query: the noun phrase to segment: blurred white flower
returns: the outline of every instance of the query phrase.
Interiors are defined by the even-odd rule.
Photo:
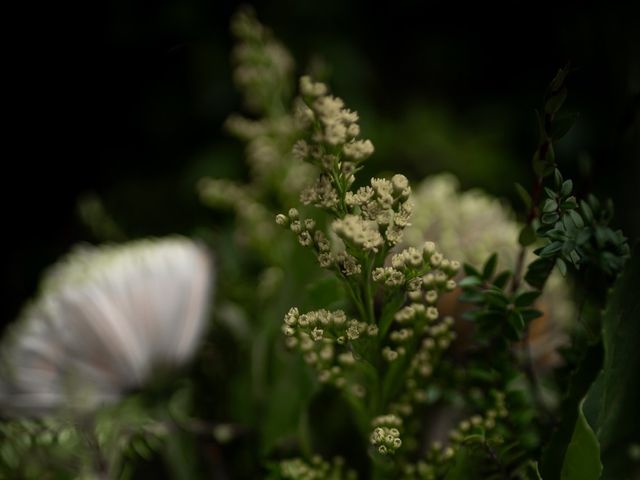
[[[116,246],[80,246],[45,274],[40,297],[25,310],[22,317],[11,329],[2,345],[0,371],[0,407],[3,411],[16,414],[42,414],[61,408],[92,408],[115,401],[127,391],[141,386],[152,374],[154,369],[180,366],[193,354],[203,333],[213,274],[210,258],[203,247],[186,238],[172,237],[164,239],[142,240]]]
[[[461,192],[457,178],[450,174],[441,174],[425,178],[414,190],[412,198],[415,204],[410,226],[405,232],[405,245],[420,246],[427,239],[435,242],[439,250],[449,257],[480,267],[493,252],[498,252],[498,271],[505,269],[514,270],[519,250],[518,235],[521,227],[516,221],[510,208],[497,198],[477,189]],[[561,360],[556,350],[568,342],[566,331],[574,316],[574,307],[566,280],[554,270],[537,305],[545,314],[531,323],[529,347],[538,368],[556,366]],[[445,298],[450,305],[440,305],[445,312],[456,307],[455,298]],[[536,257],[529,248],[525,261],[527,265]]]

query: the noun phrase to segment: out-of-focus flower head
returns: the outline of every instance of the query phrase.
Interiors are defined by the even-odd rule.
[[[415,204],[411,227],[405,229],[405,243],[414,246],[421,245],[425,239],[433,240],[446,256],[480,267],[493,252],[498,253],[498,270],[508,269],[513,272],[519,251],[518,238],[520,228],[508,206],[496,198],[476,189],[460,192],[458,179],[450,174],[440,174],[425,179],[414,189],[412,198]],[[548,284],[540,300],[540,306],[546,315],[532,323],[530,347],[533,356],[540,365],[554,365],[559,362],[557,348],[567,342],[565,330],[573,315],[574,309],[566,281],[555,271],[548,280]],[[531,263],[536,257],[529,250],[525,264]]]
[[[228,179],[203,177],[197,187],[202,202],[211,208],[233,210],[236,216],[237,224],[235,235],[240,244],[251,247],[270,263],[280,263],[274,244],[279,242],[278,233],[272,222],[273,213],[268,206],[273,204],[285,206],[297,198],[314,170],[310,165],[299,161],[292,154],[292,147],[301,134],[295,113],[301,109],[301,102],[294,100],[294,60],[289,52],[257,18],[254,10],[250,7],[243,7],[235,14],[231,23],[231,29],[236,42],[232,56],[234,82],[250,115],[232,114],[225,121],[225,130],[246,144],[245,155],[251,178],[248,182],[239,182]]]
[[[97,247],[82,246],[73,251],[45,275],[40,296],[28,307],[4,340],[0,354],[0,407],[7,412],[17,414],[43,414],[63,408],[89,409],[118,400],[126,391],[142,386],[158,368],[168,368],[180,366],[193,354],[203,333],[213,274],[210,257],[202,246],[182,236],[162,239],[140,240],[121,245]]]
[[[460,193],[458,180],[452,174],[440,174],[425,179],[413,190],[413,200],[415,204],[412,226],[405,231],[405,240],[412,245],[421,245],[425,239],[433,240],[446,256],[474,265],[480,265],[494,252],[498,253],[499,268],[513,268],[518,251],[517,239],[519,231],[518,226],[508,208],[498,199],[478,190],[470,190]]]

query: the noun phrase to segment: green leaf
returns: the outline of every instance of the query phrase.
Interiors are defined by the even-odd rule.
[[[463,266],[464,271],[467,276],[475,276],[480,277],[481,275],[479,271],[474,267],[468,263],[464,263]]]
[[[602,465],[600,461],[600,449],[596,436],[585,418],[582,408],[583,401],[579,407],[578,416],[570,443],[567,448],[561,473],[561,480],[599,480],[602,469]]]
[[[468,276],[464,278],[459,282],[458,281],[458,285],[463,288],[475,286],[482,284],[482,280],[479,277],[475,276]]]
[[[530,264],[524,279],[533,287],[537,289],[542,289],[556,262],[551,258],[539,258]]]
[[[512,274],[510,271],[506,270],[496,276],[493,282],[493,286],[497,288],[503,290],[506,285],[508,281]]]
[[[570,70],[570,65],[568,64],[563,67],[559,69],[551,83],[549,85],[548,89],[550,92],[554,92],[558,90],[563,86],[567,76]]]
[[[497,262],[497,253],[493,253],[485,263],[483,269],[482,278],[486,280],[490,279],[494,274],[496,268]]]
[[[571,129],[579,117],[579,113],[571,113],[567,114],[564,114],[556,117],[553,122],[551,135],[554,141],[561,140]]]
[[[580,203],[581,211],[582,215],[587,222],[591,223],[594,219],[592,210],[588,203],[581,199]]]
[[[579,414],[580,406],[596,377],[602,365],[603,350],[600,342],[588,347],[582,356],[575,371],[571,375],[566,395],[563,399],[558,411],[559,422],[555,427],[549,440],[543,450],[540,472],[545,480],[560,480],[563,468],[567,450],[572,440]]]
[[[503,321],[504,317],[501,312],[493,311],[484,311],[476,313],[476,320],[483,323],[490,324],[497,324]]]
[[[637,379],[640,365],[640,298],[638,294],[640,283],[640,248],[636,248],[626,266],[625,270],[610,294],[602,322],[602,332],[605,355],[603,370],[598,380],[589,393],[587,402],[595,401],[600,406],[596,428],[601,447],[603,467],[603,480],[635,478],[632,473],[635,467],[637,474],[640,467],[626,454],[631,443],[640,443],[638,436],[640,393],[640,384]]]
[[[488,290],[484,292],[485,301],[491,305],[495,306],[499,308],[505,308],[509,304],[508,300],[505,295],[502,291]]]
[[[540,295],[542,293],[539,291],[528,291],[530,292],[525,292],[517,296],[515,300],[515,307],[526,307],[531,306]]]
[[[511,311],[508,317],[508,321],[509,323],[519,335],[524,329],[525,325],[524,320],[521,314],[517,311]]]
[[[563,178],[562,174],[559,169],[556,168],[553,173],[554,173],[554,180],[555,186],[557,190],[560,190],[563,183]]]
[[[557,194],[551,189],[547,187],[544,187],[544,189],[545,193],[548,198],[557,198]]]
[[[566,262],[560,258],[559,257],[556,261],[556,265],[563,276],[566,276],[567,272],[567,269]]]
[[[568,179],[562,183],[561,190],[560,194],[561,193],[562,197],[566,197],[572,192],[573,188],[573,184],[572,180]]]
[[[563,244],[563,243],[559,241],[555,241],[548,244],[541,249],[537,254],[541,257],[545,257],[550,256],[562,250]]]
[[[527,210],[530,210],[532,206],[532,201],[531,197],[529,193],[521,184],[517,183],[515,183],[515,187],[518,194]]]
[[[543,314],[542,312],[536,309],[530,308],[525,309],[519,310],[525,322],[528,322],[534,319],[542,316]]]
[[[555,223],[559,220],[560,217],[558,213],[554,212],[552,213],[544,213],[541,218],[542,223],[547,225],[551,225]]]
[[[519,244],[526,247],[532,244],[536,241],[537,237],[534,229],[530,223],[522,229],[519,235],[518,240]]]
[[[584,226],[584,222],[582,218],[578,212],[574,210],[569,210],[568,214],[569,214],[573,222],[576,226],[576,227],[581,228]]]
[[[562,88],[551,96],[545,103],[545,113],[550,114],[554,114],[560,110],[566,99],[567,95],[567,88]]]
[[[548,199],[544,202],[542,211],[546,213],[555,212],[558,208],[558,204],[555,200],[551,199]]]

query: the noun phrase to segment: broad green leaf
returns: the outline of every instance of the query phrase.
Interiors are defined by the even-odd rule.
[[[570,443],[567,448],[561,473],[561,480],[599,480],[602,469],[602,465],[600,461],[600,450],[597,438],[584,416],[581,403],[579,407],[578,416]]]
[[[605,353],[603,371],[589,393],[588,402],[594,402],[601,407],[597,420],[596,431],[601,446],[603,469],[602,480],[623,480],[637,478],[640,473],[640,466],[632,461],[628,453],[631,444],[640,442],[640,433],[638,427],[640,423],[640,384],[638,378],[640,367],[640,292],[640,249],[636,247],[623,273],[610,294],[602,323],[603,344]]]
[[[544,447],[540,467],[540,472],[544,480],[560,480],[563,468],[567,450],[572,440],[579,414],[579,407],[598,374],[602,364],[602,346],[598,342],[587,349],[578,364],[577,368],[570,377],[567,393],[561,404],[558,412],[560,421],[553,431],[549,440]]]

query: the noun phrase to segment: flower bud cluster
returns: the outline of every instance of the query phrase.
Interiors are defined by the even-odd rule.
[[[285,47],[273,37],[272,33],[258,21],[253,10],[249,8],[243,8],[233,17],[231,25],[232,32],[239,42],[232,51],[232,59],[234,64],[233,79],[238,88],[244,94],[246,105],[259,114],[271,108],[270,102],[279,89],[287,86],[294,68],[294,60]],[[281,86],[274,89],[274,85]]]
[[[351,342],[370,337],[375,337],[379,334],[377,327],[354,319],[349,320],[343,310],[329,311],[323,309],[300,314],[298,309],[294,307],[285,314],[282,331],[286,338],[286,345],[290,348],[298,348],[301,352],[306,363],[315,368],[320,383],[329,383],[341,389],[347,387],[347,375],[350,368],[355,364],[356,360],[348,347]],[[356,383],[349,382],[350,393],[361,398],[365,393],[362,386]]]
[[[437,475],[438,470],[435,463],[431,463],[427,457],[427,460],[421,460],[415,463],[405,463],[402,468],[402,473],[401,480],[435,480],[440,477]]]
[[[402,443],[400,436],[400,429],[402,425],[402,420],[397,416],[393,414],[389,414],[376,417],[372,421],[373,430],[370,436],[370,443],[380,455],[392,455],[401,447]]]
[[[378,252],[384,241],[378,229],[378,225],[373,221],[363,219],[361,216],[349,214],[343,218],[335,220],[332,224],[333,231],[342,239],[347,243],[355,246],[367,252]]]
[[[455,277],[460,268],[460,262],[447,259],[440,253],[436,251],[436,247],[433,242],[428,241],[423,244],[421,248],[409,247],[392,256],[391,263],[393,268],[406,272],[417,272],[427,270],[433,270],[432,277],[423,278],[425,284],[432,285],[446,285],[446,281]]]
[[[455,287],[454,277],[460,267],[459,263],[446,259],[437,251],[434,242],[425,242],[421,248],[410,247],[392,256],[391,261],[392,266],[375,269],[372,273],[372,280],[394,286],[393,277],[402,278],[409,303],[394,313],[392,327],[388,336],[389,344],[382,349],[382,357],[389,362],[408,356],[403,388],[389,408],[391,412],[404,417],[411,415],[415,405],[427,402],[426,383],[432,375],[444,351],[449,348],[456,335],[453,329],[454,321],[452,317],[440,318],[436,303],[441,293]]]
[[[312,248],[321,267],[329,269],[335,268],[347,277],[361,273],[361,266],[355,258],[344,250],[336,252],[332,251],[331,244],[325,233],[316,228],[316,222],[312,219],[301,219],[297,209],[293,208],[286,214],[280,214],[276,215],[275,220],[278,225],[288,228],[297,235],[299,243],[304,246]]]
[[[383,358],[390,362],[405,354],[409,348],[422,339],[414,358],[411,362],[411,368],[417,372],[422,372],[421,376],[426,377],[430,376],[433,367],[432,356],[429,351],[435,349],[439,352],[448,348],[455,336],[452,330],[453,320],[448,318],[438,324],[439,312],[435,305],[440,293],[455,288],[455,282],[453,278],[460,267],[458,262],[446,259],[436,251],[434,242],[426,242],[421,249],[410,247],[392,256],[392,267],[383,267],[372,270],[372,279],[377,282],[383,282],[389,286],[397,286],[403,281],[410,303],[396,312],[394,318],[397,328],[389,333],[389,338],[394,347],[386,346],[382,352]]]
[[[404,285],[405,281],[405,277],[402,272],[391,267],[380,267],[374,269],[372,273],[372,278],[374,282],[379,283],[384,283],[385,286],[390,287],[398,287]]]
[[[306,205],[311,205],[328,210],[335,210],[339,204],[339,198],[337,190],[334,187],[330,178],[325,174],[321,173],[312,185],[301,192],[300,199],[301,202]]]
[[[355,471],[346,468],[344,459],[341,457],[335,457],[331,463],[317,455],[312,457],[310,461],[306,461],[300,458],[296,458],[282,461],[278,466],[280,476],[277,478],[296,480],[325,480],[330,478],[337,480],[356,480],[357,476]]]
[[[345,108],[344,103],[341,99],[328,94],[328,88],[324,83],[314,82],[307,76],[303,76],[300,80],[300,93],[309,110],[306,115],[315,122],[315,129],[312,141],[316,144],[330,146],[355,163],[363,161],[373,153],[374,148],[370,141],[357,139],[360,133],[358,113]]]
[[[464,439],[470,435],[476,433],[482,433],[487,435],[496,428],[496,423],[508,416],[508,411],[505,402],[505,394],[502,392],[494,392],[493,394],[495,403],[493,408],[489,409],[482,415],[477,414],[470,417],[459,422],[456,428],[452,429],[449,435],[452,447],[456,448],[463,443]]]
[[[355,192],[346,192],[345,201],[348,206],[358,212],[359,216],[365,221],[374,222],[387,245],[394,246],[401,240],[404,229],[410,225],[409,221],[413,210],[413,205],[409,199],[411,191],[407,178],[403,175],[398,174],[393,176],[391,180],[376,178],[371,179],[370,186],[361,187]]]
[[[328,94],[328,89],[325,84],[313,81],[304,75],[300,80],[300,90],[301,98],[296,106],[294,114],[298,128],[308,131],[307,138],[298,140],[294,145],[292,153],[294,158],[308,162],[320,169],[320,174],[316,181],[301,193],[301,201],[334,212],[346,213],[345,194],[355,180],[355,175],[360,163],[367,159],[375,150],[371,141],[359,139],[360,130],[357,113],[346,108],[341,99]]]
[[[428,400],[426,387],[444,351],[448,349],[456,335],[452,328],[454,322],[452,317],[445,317],[441,322],[431,322],[422,327],[422,336],[408,365],[403,392],[391,406],[390,410],[398,415],[407,416],[411,415],[415,404],[425,404]]]

